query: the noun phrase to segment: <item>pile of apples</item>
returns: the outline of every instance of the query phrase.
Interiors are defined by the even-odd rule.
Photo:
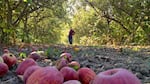
[[[13,67],[16,63],[17,62],[17,58],[13,55],[15,54],[10,53],[8,49],[4,49],[3,52],[4,53],[1,57],[0,55],[0,77],[4,76],[7,72],[8,72],[9,68]]]
[[[26,59],[19,63],[18,68],[17,66],[16,73],[17,75],[21,75],[23,78],[24,84],[141,84],[141,82],[133,73],[126,69],[120,68],[111,69],[103,72],[100,72],[97,74],[91,69],[87,67],[80,67],[80,63],[76,61],[72,61],[72,55],[69,53],[62,53],[57,61],[56,65],[54,66],[50,66],[42,67],[37,64],[36,60],[40,58],[40,56],[35,53],[36,52],[32,53]],[[0,59],[0,76],[4,76],[7,72],[9,68],[16,64],[17,60],[15,56],[7,50],[5,50],[4,53]],[[32,55],[34,56],[31,56]]]

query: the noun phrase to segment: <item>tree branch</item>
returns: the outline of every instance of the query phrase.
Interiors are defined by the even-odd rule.
[[[23,10],[18,17],[14,22],[12,25],[16,25],[18,22],[24,15],[28,6],[28,4],[27,2]]]
[[[114,4],[115,7],[123,12],[129,16],[132,17],[132,15],[127,11],[122,8],[115,5]]]
[[[3,18],[1,14],[0,16],[0,23],[4,22],[3,21]]]
[[[125,30],[130,34],[132,33],[122,24],[124,23],[120,23],[122,22],[114,18],[110,17],[107,15],[102,15],[104,16],[100,16],[114,21],[117,23],[122,26],[123,29]],[[95,11],[98,15],[100,15],[99,12],[98,12],[93,4],[87,0],[85,0]]]
[[[27,12],[30,13],[31,13],[41,8],[41,6],[37,7]]]
[[[18,1],[20,2],[16,3],[16,4],[13,8],[12,6],[12,10],[16,9],[21,3],[23,1],[21,0]]]
[[[93,4],[87,0],[84,1],[86,2],[94,9],[97,14],[99,14],[99,13]]]
[[[114,18],[112,18],[106,15],[102,16],[100,16],[114,21],[117,23],[122,26],[122,28],[128,32],[130,34],[132,33],[128,30],[130,29],[128,29],[124,26],[122,22]]]

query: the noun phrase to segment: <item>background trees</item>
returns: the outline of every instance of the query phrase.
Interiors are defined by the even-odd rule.
[[[138,44],[149,44],[150,42],[150,5],[150,0],[66,0],[56,0],[58,1],[52,0],[1,0],[0,3],[0,42],[3,43],[9,43],[7,44],[14,43],[24,42],[33,43],[67,43],[67,36],[69,27],[73,27],[76,31],[75,40],[76,44],[89,45],[112,44],[129,44],[133,43]]]
[[[82,31],[88,30],[88,28],[91,28],[90,30],[94,29],[95,30],[92,35],[94,35],[95,36],[90,36],[90,38],[96,39],[97,36],[97,38],[96,42],[98,43],[102,43],[107,44],[105,43],[114,44],[127,44],[131,43],[142,44],[149,43],[150,41],[150,37],[148,32],[150,32],[150,18],[149,13],[150,15],[149,8],[150,8],[149,4],[150,2],[147,0],[125,0],[84,0],[83,3],[89,4],[84,6],[89,6],[92,8],[90,11],[84,10],[84,11],[87,12],[87,16],[92,9],[93,10],[96,12],[89,16],[88,18],[90,18],[92,17],[96,19],[92,19],[90,22],[83,26],[87,28],[86,29]],[[89,23],[93,23],[92,28],[88,26],[86,26],[91,24]],[[78,17],[82,16],[85,17],[82,15],[80,13]],[[91,40],[95,42],[95,40],[89,39]],[[79,10],[80,12],[77,13],[83,12],[80,10]],[[96,16],[92,16],[92,15],[94,15]],[[83,25],[82,23],[81,25]],[[88,34],[87,32],[86,34]],[[80,30],[80,27],[79,28]]]
[[[1,20],[0,27],[1,31],[0,34],[1,40],[0,38],[1,43],[14,43],[22,41],[23,42],[42,42],[51,41],[49,42],[57,41],[59,37],[59,35],[54,35],[60,32],[58,31],[56,31],[60,24],[59,24],[65,17],[65,11],[64,6],[65,8],[64,0],[54,1],[56,0],[1,0],[0,3],[0,11]],[[51,39],[52,40],[47,40],[47,39]]]

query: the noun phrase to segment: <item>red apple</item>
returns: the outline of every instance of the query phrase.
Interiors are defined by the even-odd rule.
[[[78,74],[73,68],[69,67],[63,67],[60,71],[64,77],[64,81],[73,80],[78,80],[79,78]]]
[[[31,58],[35,60],[35,61],[39,59],[40,59],[41,55],[40,57],[40,53],[39,55],[36,51],[31,52],[28,56],[28,58]]]
[[[63,84],[64,78],[62,74],[61,75],[61,71],[60,73],[56,67],[47,66],[47,67],[42,68],[37,70],[33,73],[31,74],[27,80],[27,83],[25,84]]]
[[[16,70],[17,75],[23,75],[24,73],[27,69],[28,68],[31,66],[36,65],[38,64],[31,58],[27,58],[29,59],[26,59],[19,64]]]
[[[63,83],[64,84],[81,84],[81,82],[77,80],[70,80]]]
[[[6,47],[3,51],[3,53],[10,53],[8,49]]]
[[[81,68],[77,71],[79,75],[79,79],[82,84],[90,84],[90,83],[94,78],[96,75],[96,73],[91,69],[86,67],[82,67],[84,68]]]
[[[73,69],[77,70],[81,67],[80,66],[79,62],[75,61],[71,61],[68,65],[70,67],[75,68]]]
[[[8,66],[9,68],[12,67],[15,63],[16,65],[17,59],[14,54],[10,53],[4,53],[2,56],[2,57],[4,61]]]
[[[92,83],[93,84],[141,84],[140,80],[132,73],[129,71],[125,69],[119,68],[115,68],[117,69],[112,69],[102,72],[99,73],[94,79]]]
[[[0,77],[4,76],[8,71],[8,67],[7,64],[1,62],[0,65]]]
[[[27,68],[23,75],[24,84],[25,83],[26,83],[27,80],[30,75],[35,71],[41,68],[43,68],[37,65],[32,65],[34,66],[29,66],[31,67]]]
[[[67,66],[68,66],[68,61],[66,59],[62,58],[60,59],[56,62],[56,66],[58,70],[59,70],[64,67]]]
[[[72,59],[72,55],[69,53],[63,53],[59,56],[62,58],[68,59],[67,60],[69,63]]]

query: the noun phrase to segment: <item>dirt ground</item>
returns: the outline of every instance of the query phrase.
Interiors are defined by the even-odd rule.
[[[36,49],[47,53],[42,55],[46,59],[44,59],[37,61],[40,66],[48,66],[52,65],[53,66],[56,60],[59,59],[60,54],[63,52],[68,52],[72,54],[73,56],[73,60],[74,60],[78,61],[81,65],[81,67],[88,67],[92,69],[98,74],[98,73],[109,69],[116,68],[125,68],[131,71],[141,80],[143,84],[150,84],[150,49],[149,47],[145,48],[133,47],[120,47],[120,48],[101,46],[97,47],[89,46],[83,46],[67,47],[63,45],[39,46],[38,45],[33,47],[36,48]],[[0,77],[0,84],[23,84],[23,83],[22,79],[18,76],[16,75],[15,71],[18,65],[17,63],[16,65],[12,67],[6,75],[2,77]],[[24,54],[28,55],[32,50],[32,48],[30,47],[22,47],[21,51],[20,50],[18,46],[12,46],[8,48],[10,51],[10,52],[14,53],[17,58],[20,58],[20,52],[26,53]],[[2,48],[0,48],[0,55],[2,55]]]

